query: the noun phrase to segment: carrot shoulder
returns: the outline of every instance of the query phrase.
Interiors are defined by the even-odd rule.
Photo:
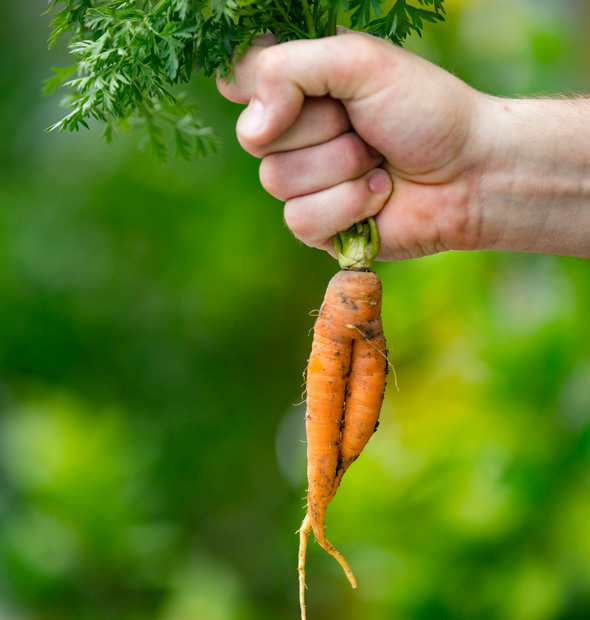
[[[308,532],[313,530],[316,541],[339,561],[352,585],[356,588],[356,582],[345,560],[326,539],[324,521],[327,506],[333,497],[344,473],[361,452],[375,430],[383,398],[387,368],[387,351],[381,323],[381,284],[377,275],[369,271],[343,271],[337,273],[330,282],[314,330],[314,337],[307,372],[307,403],[306,420],[308,475],[308,496],[307,513],[300,531],[301,540],[299,560],[300,594],[303,619],[305,615],[304,599],[305,555]]]

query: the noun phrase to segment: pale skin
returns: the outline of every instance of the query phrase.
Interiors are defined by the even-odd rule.
[[[235,81],[217,80],[220,93],[232,101],[247,105],[237,124],[237,137],[244,150],[261,159],[260,178],[264,189],[285,203],[284,219],[294,235],[308,245],[334,253],[331,236],[368,216],[374,216],[381,238],[380,260],[405,260],[448,250],[499,250],[590,257],[590,98],[506,99],[484,95],[440,68],[407,51],[370,36],[341,29],[337,37],[276,45],[272,35],[259,36],[235,67]]]

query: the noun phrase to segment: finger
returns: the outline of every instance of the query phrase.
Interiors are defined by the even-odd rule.
[[[331,140],[351,130],[351,126],[349,118],[342,104],[338,101],[329,97],[306,98],[299,115],[293,125],[275,140],[265,145],[252,144],[240,131],[240,120],[238,120],[237,129],[238,140],[243,148],[252,155],[260,158],[272,153],[295,150],[320,144]]]
[[[264,189],[279,200],[286,201],[295,197],[318,192],[362,176],[379,165],[383,159],[379,154],[371,150],[366,143],[353,132],[350,132],[316,146],[267,155],[260,165],[260,180]]]
[[[262,50],[256,59],[255,88],[249,105],[241,119],[241,132],[254,144],[266,144],[275,139],[294,122],[303,104],[305,96],[320,97],[327,95],[346,101],[361,99],[370,95],[375,87],[375,80],[369,79],[378,67],[380,72],[388,72],[396,65],[392,59],[393,54],[391,48],[395,47],[367,35],[350,33],[338,36],[304,41],[292,41]],[[383,45],[388,46],[388,54],[383,53]]]
[[[380,168],[371,171],[360,178],[340,184],[320,192],[294,198],[286,202],[284,214],[285,222],[296,237],[311,247],[326,248],[332,236],[339,232],[347,229],[355,223],[378,213],[383,207],[392,192],[393,185],[390,175]]]
[[[257,59],[258,55],[266,48],[276,44],[276,37],[268,33],[255,36],[251,45],[238,61],[234,63],[231,76],[222,77],[218,74],[216,78],[217,87],[221,95],[227,99],[235,103],[247,104],[253,95]]]

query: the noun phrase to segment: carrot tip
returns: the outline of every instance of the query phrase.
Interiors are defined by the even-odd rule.
[[[307,543],[309,533],[311,530],[311,522],[308,514],[306,514],[299,531],[300,537],[300,545],[298,559],[299,587],[299,595],[301,614],[301,620],[306,620],[305,593],[306,586],[305,581],[305,567]]]
[[[357,588],[357,583],[353,573],[344,557],[335,548],[323,535],[318,538],[313,532],[317,543],[339,563],[345,574],[353,590]]]

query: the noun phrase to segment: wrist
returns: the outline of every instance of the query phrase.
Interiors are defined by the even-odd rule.
[[[479,230],[476,249],[532,252],[590,257],[590,99],[505,99],[481,95],[475,116],[475,134],[480,156],[474,190],[471,194],[471,210],[478,214]]]

